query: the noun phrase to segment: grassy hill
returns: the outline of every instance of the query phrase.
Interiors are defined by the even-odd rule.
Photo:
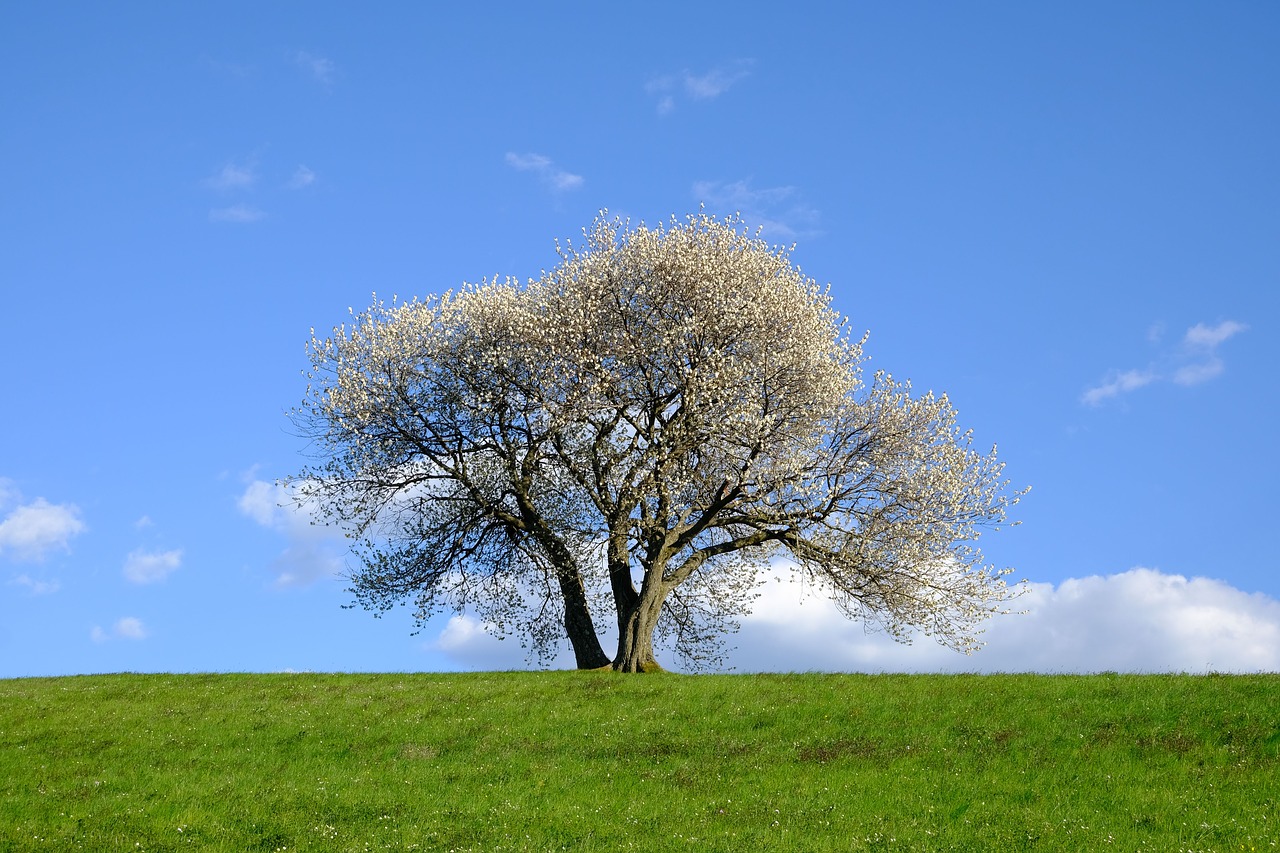
[[[555,673],[326,675],[125,675],[0,681],[0,850],[726,850],[1072,850],[1227,851],[1280,849],[1280,676],[698,676]]]

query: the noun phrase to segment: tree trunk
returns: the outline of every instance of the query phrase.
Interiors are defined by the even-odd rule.
[[[552,562],[564,603],[564,628],[574,650],[577,669],[599,669],[610,665],[610,660],[603,650],[598,638],[590,612],[583,579],[575,559],[564,543],[547,529],[530,509],[526,514],[527,522]]]
[[[636,672],[657,671],[661,669],[654,658],[652,648],[652,637],[661,603],[656,610],[644,607],[644,599],[633,583],[625,533],[614,535],[610,540],[607,559],[610,580],[618,621],[619,634],[617,654],[612,664],[613,670],[621,672]]]
[[[598,669],[609,666],[610,662],[599,641],[587,603],[587,598],[580,574],[576,571],[560,571],[559,582],[565,608],[564,623],[566,631],[574,651],[577,669]]]
[[[646,587],[634,601],[633,605],[619,612],[619,632],[618,650],[612,666],[615,671],[634,673],[664,671],[653,655],[653,635],[661,609],[662,597]]]

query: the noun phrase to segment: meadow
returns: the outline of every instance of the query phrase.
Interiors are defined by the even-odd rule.
[[[0,681],[0,850],[224,850],[228,851],[503,850],[1047,850],[1206,851],[1277,850],[1280,843],[1280,675],[1235,676],[827,675],[632,675],[592,672],[446,674],[113,675]]]

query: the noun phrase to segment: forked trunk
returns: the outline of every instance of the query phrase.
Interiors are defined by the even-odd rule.
[[[633,605],[619,614],[619,634],[618,651],[612,665],[614,671],[636,673],[663,671],[653,655],[653,635],[661,609],[662,599],[649,590],[645,590],[635,598]]]

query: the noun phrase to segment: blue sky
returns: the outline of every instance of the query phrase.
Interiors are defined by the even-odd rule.
[[[873,4],[535,4],[350,6],[318,3],[65,4],[10,2],[0,7],[0,286],[8,322],[0,343],[6,382],[0,430],[0,677],[110,671],[430,670],[523,665],[518,641],[488,641],[472,619],[440,617],[415,637],[408,612],[345,611],[342,543],[280,506],[276,479],[300,470],[306,451],[284,414],[303,397],[304,340],[382,295],[426,295],[495,274],[526,278],[555,263],[554,240],[576,237],[601,209],[649,222],[695,211],[740,212],[832,291],[837,308],[870,333],[871,366],[950,396],[981,446],[997,441],[1014,486],[1031,485],[1017,528],[984,539],[988,560],[1032,581],[1023,614],[998,621],[982,654],[965,659],[924,640],[900,648],[772,579],[729,660],[737,669],[1280,670],[1280,592],[1275,543],[1280,286],[1280,7],[1269,3]]]

